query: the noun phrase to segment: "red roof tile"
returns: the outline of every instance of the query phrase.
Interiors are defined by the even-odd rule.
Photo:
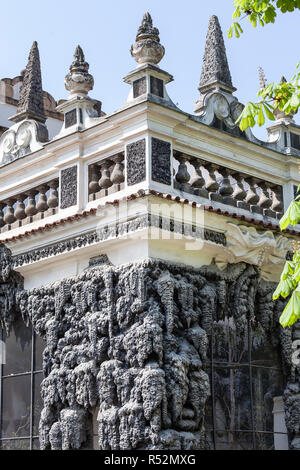
[[[97,209],[110,205],[118,205],[121,201],[128,200],[133,200],[150,195],[165,199],[190,205],[195,208],[197,207],[202,208],[207,211],[244,221],[250,224],[270,229],[275,231],[280,232],[280,228],[278,223],[276,224],[249,217],[225,210],[208,205],[199,204],[195,201],[191,201],[177,196],[166,193],[162,193],[154,190],[141,190],[136,193],[126,196],[122,198],[107,202],[103,204],[100,203],[97,208],[77,214],[63,218],[57,221],[38,228],[29,230],[22,234],[3,240],[2,243],[6,243],[18,240],[44,231],[53,229],[57,226],[67,223],[71,223],[76,220],[92,215],[96,215]],[[292,229],[287,229],[283,232],[300,236],[300,233]]]

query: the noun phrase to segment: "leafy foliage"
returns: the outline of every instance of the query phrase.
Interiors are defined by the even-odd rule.
[[[236,122],[239,123],[240,129],[243,131],[249,127],[253,127],[256,123],[260,126],[264,125],[266,119],[275,120],[274,111],[278,110],[285,113],[286,115],[296,113],[300,106],[300,63],[298,63],[296,70],[298,71],[292,78],[290,82],[283,80],[278,83],[272,83],[261,88],[258,92],[258,97],[260,100],[258,103],[248,102]]]
[[[283,79],[278,83],[272,82],[268,86],[261,70],[261,86],[258,92],[258,102],[248,102],[236,122],[242,131],[257,124],[262,127],[266,119],[275,120],[276,110],[284,113],[287,115],[296,113],[300,107],[300,61],[296,68],[296,73],[289,82]],[[253,27],[262,26],[269,23],[274,23],[277,15],[277,11],[284,13],[300,10],[300,0],[234,0],[234,5],[233,22],[228,31],[228,37],[232,38],[233,34],[238,38],[243,31],[238,21],[246,16]],[[295,252],[292,261],[287,261],[281,276],[280,281],[273,295],[274,300],[280,297],[286,298],[291,296],[280,318],[280,324],[284,327],[293,325],[300,317],[300,250]],[[285,230],[289,225],[296,225],[300,220],[300,196],[297,196],[291,203],[285,214],[280,221],[280,226],[281,230]],[[300,184],[297,191],[300,192]]]
[[[273,295],[274,301],[280,297],[286,298],[291,294],[292,294],[290,299],[280,318],[280,324],[284,327],[293,325],[300,317],[300,252],[296,250],[292,261],[287,261],[281,276],[280,281]],[[280,221],[280,227],[282,231],[290,225],[296,225],[300,220],[300,196],[297,196],[295,200],[293,200],[288,209]],[[299,185],[298,190],[300,189]]]
[[[243,31],[237,20],[243,16],[241,15],[246,15],[250,23],[253,27],[257,27],[257,25],[263,26],[269,23],[274,23],[277,15],[277,9],[283,13],[296,11],[295,10],[300,8],[300,0],[235,0],[234,5],[235,9],[233,15],[234,20],[228,31],[229,38],[233,37],[233,32],[237,38]]]
[[[245,106],[243,111],[236,122],[242,131],[257,124],[260,126],[264,125],[266,119],[275,120],[274,113],[277,109],[285,114],[296,113],[300,106],[300,65],[298,64],[296,69],[296,73],[289,82],[283,80],[278,83],[273,82],[268,85],[264,83],[258,92],[258,103],[248,102]],[[284,13],[300,10],[300,0],[234,0],[234,5],[233,22],[228,31],[228,37],[232,39],[233,33],[238,39],[243,30],[238,20],[247,17],[250,23],[253,27],[262,26],[269,23],[274,23],[277,15],[277,11]]]

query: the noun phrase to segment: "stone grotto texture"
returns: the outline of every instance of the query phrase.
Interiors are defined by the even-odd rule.
[[[0,244],[0,329],[5,330],[8,334],[13,324],[17,308],[16,307],[16,295],[23,287],[23,280],[21,275],[13,271],[13,262],[10,250],[9,250],[2,244]]]
[[[208,445],[205,430],[205,413],[211,394],[209,377],[205,365],[212,349],[216,361],[222,344],[222,337],[214,346],[211,337],[212,325],[218,325],[228,316],[234,324],[238,338],[243,338],[246,322],[254,322],[263,332],[261,338],[267,338],[280,348],[286,382],[285,399],[287,422],[292,448],[299,448],[299,417],[300,413],[299,372],[291,365],[292,331],[279,328],[278,319],[284,303],[271,301],[274,285],[260,281],[258,268],[242,263],[230,266],[223,272],[213,265],[198,270],[158,260],[152,260],[116,267],[111,265],[105,256],[92,260],[89,267],[78,276],[28,291],[23,290],[20,276],[9,270],[10,253],[3,246],[0,251],[3,262],[1,276],[1,321],[8,329],[13,321],[12,311],[16,304],[26,323],[31,322],[36,332],[47,341],[43,357],[44,378],[41,391],[44,405],[40,421],[40,443],[42,449],[83,449],[92,447],[93,435],[93,416],[97,409],[99,448],[103,450],[133,449],[180,450],[206,449]],[[220,378],[216,393],[226,389],[226,382]]]

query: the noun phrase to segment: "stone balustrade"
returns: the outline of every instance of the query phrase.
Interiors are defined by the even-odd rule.
[[[189,193],[214,201],[250,211],[250,212],[274,218],[281,218],[283,213],[283,201],[282,186],[278,184],[267,182],[261,179],[204,160],[204,159],[192,157],[174,150],[174,188]]]
[[[1,233],[20,227],[38,220],[40,220],[57,213],[59,202],[58,190],[59,184],[59,179],[57,178],[45,184],[42,184],[0,202],[0,229]]]
[[[89,201],[93,201],[119,191],[125,187],[125,176],[124,153],[122,152],[93,164],[89,166]]]

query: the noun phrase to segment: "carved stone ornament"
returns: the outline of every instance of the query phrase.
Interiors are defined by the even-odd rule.
[[[219,267],[225,267],[227,262],[232,263],[245,262],[259,266],[262,271],[262,277],[266,280],[271,280],[274,273],[274,266],[280,269],[285,261],[287,252],[293,250],[292,240],[284,236],[275,234],[271,231],[258,232],[254,227],[239,225],[227,222],[228,230],[226,234],[227,244],[223,255],[218,255],[216,262]]]
[[[60,208],[65,209],[73,206],[77,204],[77,192],[78,184],[77,180],[78,176],[78,168],[77,165],[61,170],[60,187],[61,194],[60,203]]]
[[[165,49],[160,43],[159,34],[159,30],[153,26],[152,19],[148,11],[144,16],[140,27],[137,34],[136,41],[131,47],[131,54],[138,64],[148,63],[157,64],[161,61],[165,53]]]
[[[83,247],[91,246],[103,241],[115,239],[121,236],[129,235],[142,229],[154,227],[170,231],[171,233],[184,234],[192,238],[196,241],[203,240],[211,242],[224,247],[226,246],[226,238],[224,234],[192,225],[176,222],[172,219],[162,217],[150,214],[147,214],[131,220],[101,227],[99,226],[95,231],[47,246],[14,256],[12,260],[12,267],[17,268],[21,266],[27,265],[49,258],[73,251]]]
[[[22,157],[28,154],[43,148],[42,144],[48,141],[48,133],[47,128],[43,124],[33,120],[27,120],[16,124],[13,126],[2,135],[0,139],[0,165],[5,164]]]
[[[194,450],[209,449],[208,435],[210,423],[206,418],[209,411],[210,383],[206,363],[219,358],[226,362],[228,346],[228,316],[236,352],[245,354],[245,340],[250,319],[254,320],[257,330],[253,347],[255,354],[267,354],[266,347],[271,336],[283,362],[288,383],[285,394],[287,425],[292,438],[299,435],[295,418],[299,412],[299,387],[292,387],[298,379],[291,365],[291,331],[281,333],[277,320],[278,314],[284,307],[285,301],[272,302],[273,283],[262,282],[258,268],[242,263],[230,266],[222,272],[214,265],[196,269],[152,259],[120,266],[112,266],[104,258],[103,263],[92,262],[91,266],[79,275],[27,291],[20,287],[11,291],[24,320],[31,323],[37,335],[43,337],[46,343],[43,359],[44,380],[41,385],[43,404],[39,425],[40,446],[44,450],[88,449],[92,447],[93,437],[92,417],[97,408],[99,450]],[[244,428],[249,427],[249,383],[244,375],[235,373],[235,385],[239,392],[239,421]],[[215,396],[230,396],[227,375],[214,374],[215,390],[211,400],[216,407]],[[271,401],[278,391],[273,384],[266,383],[265,396]],[[230,416],[224,415],[224,426],[228,430]],[[0,279],[0,288],[6,296],[7,288]],[[2,321],[7,312],[2,308],[0,315]],[[211,343],[218,331],[218,341]],[[265,399],[266,413],[270,409]]]
[[[203,87],[215,82],[218,82],[223,84],[232,89],[232,83],[231,76],[228,64],[225,46],[222,32],[218,18],[214,14],[209,21],[205,50],[203,60],[203,65],[199,88]]]
[[[216,95],[214,101],[214,112],[217,117],[217,118],[222,120],[228,118],[230,111],[229,103],[228,102],[224,96],[220,95]]]
[[[85,57],[81,47],[77,45],[74,55],[74,60],[70,67],[70,72],[65,78],[65,85],[66,89],[70,92],[71,97],[74,95],[81,95],[86,96],[90,90],[92,90],[94,86],[94,79],[92,75],[88,73],[89,68],[89,64],[85,61]]]
[[[211,429],[209,412],[217,407],[224,412],[224,428],[229,430],[232,408],[227,406],[232,389],[224,369],[214,370],[213,383],[207,373],[207,364],[222,361],[226,368],[235,356],[250,361],[252,350],[256,357],[271,359],[281,375],[264,367],[264,390],[262,395],[266,419],[272,423],[273,397],[283,396],[290,449],[300,449],[300,434],[299,425],[300,403],[299,367],[293,360],[293,341],[300,338],[300,322],[288,329],[281,329],[278,319],[286,304],[285,299],[271,300],[276,284],[263,281],[259,268],[245,263],[232,264],[222,271],[214,264],[196,269],[180,264],[151,259],[114,267],[105,256],[91,261],[90,266],[79,275],[29,290],[24,290],[22,275],[13,271],[11,252],[0,244],[0,325],[9,332],[17,313],[46,342],[43,358],[43,380],[40,387],[43,405],[39,423],[40,447],[44,450],[89,449],[93,447],[93,415],[97,409],[99,450],[192,450],[211,449],[207,436]],[[243,368],[234,371],[234,390],[238,390],[239,422],[240,429],[249,429],[252,422],[249,403],[249,375],[243,374]],[[250,353],[245,347],[250,323],[256,326]],[[246,236],[248,245],[255,235],[251,233]],[[247,227],[239,227],[244,240]],[[259,385],[255,375],[251,385]],[[215,384],[212,395],[210,384]]]
[[[235,106],[239,104],[237,99],[231,95],[226,95],[217,91],[213,91],[200,96],[200,98],[196,104],[198,114],[202,122],[209,125],[213,124],[215,118],[216,118],[222,121],[229,127],[235,127],[235,120],[231,114],[235,104]]]
[[[145,138],[127,145],[127,156],[126,160],[127,174],[127,182],[128,186],[132,186],[145,180],[146,178],[146,142]]]

